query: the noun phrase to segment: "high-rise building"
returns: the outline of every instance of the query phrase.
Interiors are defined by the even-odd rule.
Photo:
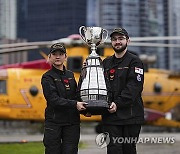
[[[148,28],[146,37],[147,36],[166,36],[167,31],[165,31],[165,25],[167,25],[167,17],[165,13],[166,11],[167,13],[167,6],[164,4],[167,4],[167,0],[147,0],[148,6],[148,14],[147,18],[148,24],[147,28]],[[167,69],[168,67],[168,57],[167,50],[169,49],[162,47],[149,47],[146,49],[146,53],[148,54],[152,54],[156,55],[157,59],[157,60],[154,66],[160,68]],[[152,41],[152,43],[168,43],[164,40],[160,40],[162,41]]]
[[[0,0],[0,44],[4,44],[17,43],[26,41],[27,40],[18,39],[17,36],[17,0]],[[0,65],[5,64],[9,64],[26,61],[27,59],[27,53],[25,52],[21,53],[16,53],[6,54],[0,55]]]
[[[168,8],[169,12],[169,36],[180,36],[180,28],[179,30],[180,24],[180,12],[179,14],[180,6],[180,1],[178,0],[172,0],[171,2],[170,0],[169,6],[169,10]],[[169,48],[169,69],[174,70],[180,71],[180,48]],[[171,43],[173,43],[180,44],[180,40],[176,40],[172,41],[168,41]]]
[[[11,0],[0,0],[0,39],[5,38],[12,39],[16,39],[17,35],[16,26],[17,26],[16,24],[17,20],[16,22],[17,17],[16,14],[17,16],[16,10],[17,12],[16,6],[16,2],[18,1],[14,0],[13,1]]]
[[[86,25],[86,9],[87,11],[86,4],[86,0],[78,0],[74,1],[70,0],[35,0],[18,0],[17,3],[17,18],[18,16],[17,23],[17,34],[18,38],[26,38],[27,40],[32,42],[37,41],[49,41],[58,39],[69,36],[69,35],[78,33],[79,27],[82,25]],[[36,52],[29,52],[28,55],[28,59],[31,60],[38,59],[42,57]]]
[[[78,33],[78,30],[81,25],[86,25],[86,0],[78,0],[74,1],[70,0],[36,0],[18,0],[17,3],[17,9],[18,13],[17,34],[19,38],[25,38],[29,41],[36,41],[53,40],[62,38],[75,33]]]
[[[93,3],[95,9],[93,10],[93,14],[97,13],[92,20],[97,21],[94,18],[98,18],[99,22],[97,26],[101,26],[106,29],[110,32],[116,27],[124,27],[129,32],[130,36],[134,37],[157,36],[171,36],[179,34],[178,29],[180,20],[178,15],[179,5],[180,2],[177,0],[172,0],[170,3],[170,0],[129,0],[99,0],[97,5],[97,1]],[[178,61],[180,52],[171,52],[171,50],[175,51],[176,49],[161,47],[129,47],[129,49],[138,53],[149,54],[147,55],[155,54],[157,57],[157,61],[154,66],[155,67],[167,69],[172,68],[170,69],[175,69],[180,66]],[[152,41],[152,43],[163,43],[167,44],[172,42],[166,40],[162,40],[160,41]],[[172,63],[173,56],[177,57]]]
[[[89,26],[99,26],[99,14],[98,16],[99,12],[99,0],[87,0],[87,14],[86,25]]]
[[[140,18],[139,11],[140,7],[139,4],[139,0],[117,0],[110,0],[112,1],[106,0],[99,0],[99,22],[100,26],[101,26],[109,31],[110,34],[114,28],[119,27],[123,27],[129,32],[130,36],[131,38],[131,36],[135,37],[136,36],[140,36]],[[140,51],[139,47],[135,47],[134,46],[133,51],[137,52],[141,52]],[[132,50],[131,47],[130,50]]]
[[[0,0],[0,39],[4,38],[8,40],[22,40],[27,39],[27,41],[42,41],[59,39],[78,32],[78,30],[81,25],[90,26],[100,26],[108,30],[110,34],[115,27],[124,27],[129,33],[131,37],[160,36],[179,36],[180,32],[179,28],[180,24],[180,16],[179,14],[180,4],[179,0],[107,0],[78,0],[74,1],[68,0],[51,0],[53,1],[45,0]],[[157,56],[157,61],[154,67],[176,70],[180,70],[180,61],[179,63],[180,55],[179,48],[135,47],[129,47],[129,49],[138,53],[144,53],[149,55],[154,54]],[[37,53],[30,53],[28,60],[37,59]],[[179,43],[176,39],[176,41],[163,40],[158,42],[167,44],[172,43]],[[152,41],[153,43],[157,42]]]

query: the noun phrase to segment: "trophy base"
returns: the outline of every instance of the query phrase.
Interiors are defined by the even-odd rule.
[[[103,100],[89,100],[85,102],[88,103],[85,107],[86,107],[86,110],[82,111],[82,115],[84,113],[90,113],[92,115],[102,115],[105,111],[106,113],[108,108],[109,110],[109,106],[107,101]]]

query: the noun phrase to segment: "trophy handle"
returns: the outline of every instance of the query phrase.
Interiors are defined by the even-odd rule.
[[[81,26],[79,29],[79,31],[80,35],[84,42],[85,41],[86,43],[86,40],[84,36],[83,34],[82,36],[82,29],[84,33],[85,29],[85,26]]]
[[[102,30],[103,33],[106,32],[106,36],[104,40],[102,42],[103,44],[108,37],[108,31],[105,29]]]

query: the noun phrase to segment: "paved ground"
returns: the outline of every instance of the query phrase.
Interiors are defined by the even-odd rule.
[[[138,154],[180,154],[180,133],[166,133],[158,131],[161,133],[141,133],[140,137],[142,140],[146,138],[146,139],[153,138],[158,138],[160,139],[160,143],[142,143],[137,144],[137,148]],[[1,122],[0,125],[0,144],[6,142],[21,142],[42,141],[43,136],[42,134],[30,135],[26,135],[36,132],[36,128],[35,131],[27,131],[28,126],[24,128],[16,124],[10,123],[9,123],[4,126]],[[94,125],[90,125],[86,124],[87,125],[82,125],[81,130],[81,142],[83,143],[84,147],[79,150],[79,154],[105,154],[106,152],[106,148],[101,149],[101,148],[96,145],[95,140],[97,134],[94,133]],[[168,138],[166,137],[173,138],[175,142],[176,143],[172,144],[162,143],[162,138]]]
[[[145,138],[148,139],[149,137],[154,138],[160,138],[159,143],[156,144],[152,143],[141,143],[137,144],[137,148],[138,154],[179,154],[180,152],[180,134],[178,133],[170,133],[172,134],[166,133],[162,133],[164,134],[158,133],[145,133],[141,134],[140,138],[145,139]],[[97,146],[95,142],[95,139],[96,135],[92,134],[90,135],[82,135],[81,139],[85,144],[86,142],[87,147],[85,149],[81,149],[79,150],[79,154],[104,154],[106,153],[106,149],[104,148],[102,149]],[[162,140],[160,140],[166,137],[169,137],[171,141],[171,139],[175,139],[175,143],[173,144],[167,144],[167,143],[162,144]]]
[[[161,142],[156,144],[152,143],[141,143],[137,145],[138,153],[139,154],[179,154],[180,152],[180,134],[178,133],[144,133],[139,137],[143,139],[151,137],[151,138],[156,137],[160,138],[160,139],[164,137],[169,137],[169,138],[173,137],[175,142],[174,144],[162,144]],[[106,148],[101,149],[96,145],[95,140],[97,134],[93,133],[89,134],[81,134],[81,140],[85,146],[85,147],[79,150],[79,154],[105,154],[106,152]],[[29,141],[27,142],[34,141],[42,141],[42,139],[43,135],[21,135],[16,134],[12,135],[1,135],[0,138],[0,142],[20,142]]]

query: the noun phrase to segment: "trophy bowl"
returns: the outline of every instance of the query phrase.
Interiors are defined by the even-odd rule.
[[[87,44],[91,49],[91,54],[87,57],[86,62],[86,66],[82,68],[82,69],[79,81],[78,88],[80,92],[80,96],[82,100],[83,101],[88,103],[86,106],[86,111],[83,112],[88,112],[92,114],[92,115],[96,115],[103,114],[109,107],[107,100],[108,100],[107,93],[107,88],[104,75],[104,70],[102,65],[102,61],[100,57],[96,52],[96,50],[97,46],[104,42],[108,35],[107,30],[104,29],[100,27],[89,27],[81,26],[79,30],[80,34],[82,38]],[[104,38],[104,33],[106,33],[106,35]],[[84,35],[82,33],[83,31]]]

